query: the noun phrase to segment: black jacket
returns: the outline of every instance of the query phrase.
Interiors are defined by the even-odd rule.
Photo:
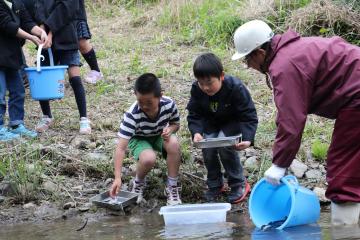
[[[35,5],[35,19],[39,25],[44,24],[48,31],[51,31],[53,34],[53,44],[52,48],[55,50],[78,50],[78,41],[76,28],[75,24],[76,24],[77,13],[79,10],[79,0],[38,0]]]
[[[22,46],[25,41],[15,36],[20,28],[27,32],[30,32],[32,28],[36,25],[32,20],[21,1],[17,0],[12,1],[13,5],[11,10],[2,0],[0,2],[0,67],[3,67],[15,69],[19,69],[23,63],[22,56]]]
[[[36,19],[34,18],[35,14],[35,1],[37,0],[21,0],[23,3],[28,12],[33,19]]]
[[[231,76],[225,76],[222,87],[218,93],[211,97],[209,96],[200,89],[197,82],[193,83],[191,91],[191,97],[187,107],[189,113],[187,118],[189,130],[194,137],[195,133],[205,134],[204,133],[210,134],[222,130],[226,136],[234,136],[241,133],[243,137],[243,141],[249,141],[254,142],[254,140],[258,122],[256,110],[249,92],[240,80]],[[211,104],[212,101],[218,104]]]
[[[87,21],[87,17],[86,12],[84,0],[79,0],[79,9],[77,13],[77,20],[80,20]]]

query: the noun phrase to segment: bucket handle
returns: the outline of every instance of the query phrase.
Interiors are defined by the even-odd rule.
[[[44,61],[45,57],[42,55],[41,54],[43,47],[44,44],[40,44],[38,48],[37,55],[37,72],[40,72],[41,70],[41,61]],[[54,66],[54,63],[53,56],[51,48],[47,48],[50,61],[50,66]]]
[[[299,183],[296,177],[292,175],[288,175],[282,178],[281,179],[282,182],[285,183],[286,183],[286,182],[295,186],[295,193],[296,193],[299,187]]]

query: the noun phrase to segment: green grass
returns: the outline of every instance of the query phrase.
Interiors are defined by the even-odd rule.
[[[38,199],[39,193],[41,188],[42,178],[41,176],[45,171],[42,159],[46,158],[48,156],[41,156],[39,149],[33,148],[31,143],[27,143],[25,144],[21,144],[14,147],[10,146],[11,149],[4,147],[0,154],[0,179],[10,183],[12,191],[11,197],[14,202],[18,203],[22,203]]]
[[[329,144],[323,142],[318,139],[316,139],[312,144],[311,148],[312,154],[312,156],[316,159],[320,161],[325,161],[326,159],[327,154],[329,146]]]
[[[158,24],[161,26],[165,26],[174,28],[173,32],[178,39],[184,43],[191,44],[198,43],[207,45],[211,47],[215,46],[222,48],[227,48],[235,29],[241,25],[243,21],[236,13],[235,9],[240,6],[239,1],[232,0],[228,1],[216,0],[205,0],[200,3],[193,1],[189,1],[175,9],[172,5],[166,6],[163,13],[158,20]]]

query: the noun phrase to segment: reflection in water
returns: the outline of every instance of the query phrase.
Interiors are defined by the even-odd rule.
[[[81,219],[38,224],[28,224],[9,226],[4,226],[0,224],[0,239],[13,240],[25,239],[29,240],[48,239],[61,240],[84,239],[88,240],[97,239],[104,240],[133,239],[211,239],[262,240],[325,240],[360,239],[360,230],[359,226],[342,227],[332,228],[329,223],[330,215],[328,212],[323,212],[318,225],[303,226],[290,228],[286,228],[281,231],[276,230],[262,231],[255,229],[248,216],[241,213],[228,214],[228,223],[218,224],[202,224],[177,226],[169,227],[164,225],[162,217],[155,213],[150,214],[127,216],[112,217],[90,220],[85,228],[79,232],[75,230],[84,223]]]
[[[160,231],[159,237],[167,239],[181,239],[186,238],[184,239],[199,238],[209,238],[214,239],[223,238],[227,237],[232,236],[236,224],[227,222],[225,223],[199,224],[185,225],[181,225],[165,226],[163,230]]]
[[[282,230],[274,230],[274,229],[267,231],[263,231],[259,229],[255,229],[252,233],[252,240],[273,240],[277,239],[288,240],[322,240],[322,234],[320,226],[316,225],[308,225],[304,226],[300,226],[296,227],[285,228]]]

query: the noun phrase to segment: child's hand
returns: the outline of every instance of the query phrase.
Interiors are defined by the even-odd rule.
[[[251,145],[251,142],[249,141],[243,141],[239,143],[234,146],[237,151],[243,150],[247,148]]]
[[[53,38],[52,32],[49,32],[47,36],[47,39],[44,44],[43,48],[46,49],[51,48],[52,44],[52,36]]]
[[[168,141],[169,140],[172,133],[172,131],[170,127],[165,127],[163,130],[162,134],[161,135],[164,140],[164,141]]]
[[[34,35],[30,35],[32,36],[28,39],[31,41],[36,45],[39,46],[41,44],[41,40],[36,36]]]
[[[47,42],[48,37],[45,31],[43,30],[42,29],[40,38],[42,42],[42,44],[45,44],[46,40]]]
[[[120,190],[120,188],[122,184],[121,178],[118,179],[116,178],[113,183],[110,189],[109,194],[110,192],[110,197],[115,198],[119,192]]]
[[[203,140],[203,136],[199,133],[196,133],[194,136],[193,142],[195,142],[195,143],[200,141]]]

